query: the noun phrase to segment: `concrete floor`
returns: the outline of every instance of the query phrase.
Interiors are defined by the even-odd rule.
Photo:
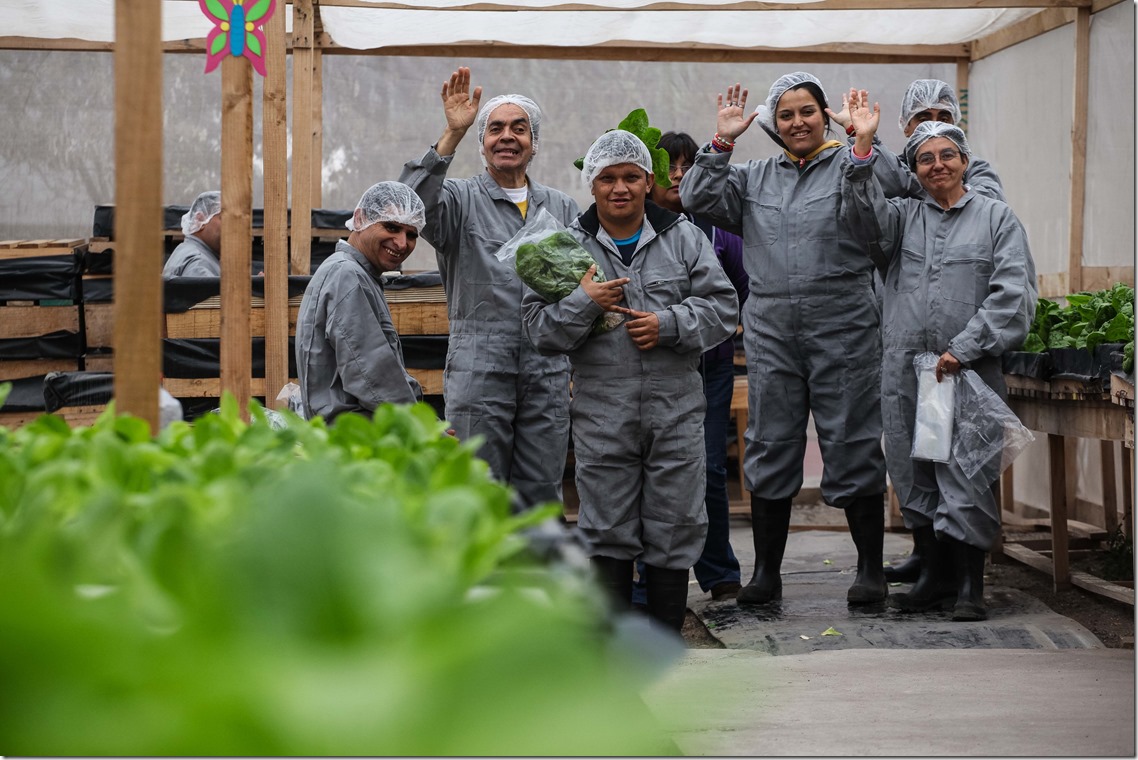
[[[677,665],[642,693],[646,702],[684,754],[719,756],[794,755],[1019,756],[1135,756],[1135,666],[1133,650],[1107,650],[1088,630],[1014,589],[987,588],[990,619],[977,623],[954,623],[946,612],[904,616],[886,605],[857,609],[844,604],[857,554],[847,533],[808,531],[790,535],[783,567],[784,599],[773,609],[747,609],[730,602],[714,602],[693,583],[688,604],[727,649],[685,650]],[[733,526],[732,541],[747,577],[754,564],[748,525]],[[906,536],[886,534],[885,558],[904,556],[912,545]],[[822,636],[829,628],[842,634]]]

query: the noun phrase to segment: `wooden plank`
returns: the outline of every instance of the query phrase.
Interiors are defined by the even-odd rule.
[[[219,378],[168,378],[163,378],[162,385],[174,396],[180,398],[215,398],[220,396],[221,383]],[[408,368],[407,372],[421,383],[424,395],[442,395],[443,383],[443,369],[420,369]],[[265,396],[265,378],[250,378],[251,396]],[[298,381],[292,377],[291,382]]]
[[[1040,12],[985,36],[973,41],[971,45],[971,61],[977,61],[1074,21],[1077,10],[1070,8],[1052,8]]]
[[[89,354],[84,359],[84,369],[87,371],[102,372],[113,372],[113,354]]]
[[[1113,583],[1096,577],[1084,572],[1074,571],[1071,574],[1071,583],[1078,587],[1099,595],[1133,606],[1135,605],[1135,589]]]
[[[1104,529],[1109,533],[1117,529],[1118,522],[1117,486],[1115,472],[1115,443],[1110,441],[1100,441],[1100,467],[1103,498]]]
[[[956,66],[956,88],[958,103],[961,113],[961,117],[960,122],[956,125],[966,132],[968,128],[969,117],[970,113],[969,104],[969,84],[970,64],[970,60],[959,60]]]
[[[85,303],[83,307],[85,324],[86,344],[88,348],[109,348],[113,346],[114,307],[112,303]]]
[[[249,274],[252,260],[251,222],[252,216],[252,130],[253,122],[252,99],[252,67],[246,58],[227,56],[222,60],[222,175],[221,310],[220,360],[222,388],[236,398],[243,418],[247,419],[247,402],[251,395],[249,381],[251,370],[249,314],[251,301]]]
[[[801,48],[756,47],[748,48],[728,48],[702,43],[685,43],[682,47],[673,44],[617,41],[588,46],[546,46],[475,42],[428,46],[388,46],[372,49],[341,48],[325,33],[319,37],[318,45],[325,54],[415,57],[420,56],[459,58],[495,58],[537,60],[579,60],[724,63],[951,63],[971,57],[969,44],[921,45],[879,45],[855,43],[837,43]],[[295,76],[298,48],[294,48],[294,93],[299,95]],[[294,20],[294,38],[297,26]]]
[[[439,369],[429,369],[407,368],[408,374],[418,380],[421,386],[424,395],[443,395],[443,370]]]
[[[173,339],[220,338],[223,320],[222,309],[191,309],[181,313],[166,314],[166,337]],[[247,322],[251,338],[267,336],[268,329],[273,325],[267,317],[267,310],[263,308],[251,308],[247,313]],[[288,337],[294,335],[300,306],[288,307],[286,302],[287,311],[283,326],[285,330],[285,375],[287,375],[287,353]]]
[[[0,427],[4,427],[10,429],[15,429],[23,426],[33,421],[43,414],[43,412],[4,412],[0,411]]]
[[[1089,7],[1078,9],[1076,19],[1073,116],[1071,132],[1072,155],[1071,160],[1070,211],[1068,259],[1069,284],[1073,292],[1083,291],[1083,258],[1086,180],[1087,127],[1090,71],[1090,25],[1091,11]]]
[[[313,57],[312,104],[313,111],[312,118],[312,190],[311,203],[313,208],[323,208],[322,192],[323,122],[323,83],[322,79],[323,61],[323,55],[320,48],[314,48]],[[315,23],[318,27],[319,21],[319,4],[314,6]]]
[[[314,53],[313,49],[314,21],[312,0],[294,0],[293,5],[293,90],[292,107],[293,111],[292,192],[292,228],[291,269],[293,274],[304,275],[310,274],[311,255],[312,159]]]
[[[1009,406],[1017,415],[1023,424],[1033,431],[1058,435],[1104,440],[1126,440],[1126,423],[1129,410],[1108,401],[1086,400],[1080,401],[1060,400],[1056,401],[1022,397],[1009,394],[1007,401]]]
[[[1048,435],[1048,442],[1050,458],[1050,506],[1052,530],[1052,559],[1054,586],[1057,591],[1069,585],[1068,537],[1067,530],[1067,494],[1066,490],[1067,468],[1063,436]]]
[[[1071,292],[1068,282],[1068,272],[1040,274],[1037,275],[1039,295],[1054,300],[1060,298]]]
[[[72,427],[87,426],[91,426],[106,409],[106,405],[87,405],[81,406],[62,407],[53,414],[62,418]]]
[[[1049,575],[1054,575],[1052,564],[1050,560],[1039,553],[1015,543],[1009,543],[1004,545],[1004,554],[1008,557],[1020,562]]]
[[[1104,266],[1090,267],[1084,266],[1082,270],[1082,289],[1092,291],[1108,289],[1121,282],[1133,287],[1135,283],[1135,269],[1133,265],[1124,266]]]
[[[1133,447],[1123,447],[1122,452],[1123,458],[1122,481],[1123,518],[1122,523],[1125,535],[1132,540],[1134,535],[1134,520],[1133,507],[1134,503],[1133,484],[1133,477],[1135,461]]]
[[[21,248],[17,247],[0,250],[0,259],[7,260],[14,260],[28,258],[38,258],[54,256],[74,256],[75,250],[70,248],[56,247],[27,247]]]
[[[0,306],[0,339],[25,338],[42,336],[57,331],[79,332],[79,307],[73,306]]]
[[[449,322],[447,316],[446,303],[397,302],[389,304],[395,330],[401,335],[445,335],[449,333]]]
[[[78,370],[78,359],[24,359],[22,360],[0,360],[0,382],[44,375],[50,372],[65,372]]]
[[[282,388],[288,381],[288,336],[295,333],[296,315],[288,306],[288,226],[287,99],[285,36],[285,7],[278,8],[266,25],[266,75],[263,91],[264,193],[265,301],[263,334],[250,319],[251,335],[265,334],[265,363],[266,382],[269,388]],[[266,398],[266,405],[275,408],[287,407],[287,401],[277,402],[274,393]]]
[[[147,0],[115,0],[115,123],[116,289],[114,339],[116,362],[115,398],[118,411],[146,419],[152,432],[158,432],[158,397],[161,368],[160,336],[162,317],[161,258],[152,254],[161,248],[162,205],[162,57],[160,4]]]

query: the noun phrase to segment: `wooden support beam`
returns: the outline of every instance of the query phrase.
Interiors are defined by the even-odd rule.
[[[222,176],[221,307],[221,330],[220,349],[222,390],[233,394],[241,408],[242,418],[248,418],[247,404],[251,396],[251,340],[248,317],[251,303],[252,222],[252,130],[253,120],[252,97],[252,67],[247,59],[227,55],[222,62]],[[116,303],[121,298],[116,291]]]
[[[1052,544],[1052,560],[1054,588],[1058,591],[1069,585],[1069,569],[1067,520],[1068,516],[1066,485],[1067,480],[1064,438],[1058,435],[1048,434],[1048,440],[1050,459],[1050,505]]]
[[[162,317],[161,258],[154,254],[162,249],[162,57],[160,4],[147,0],[115,0],[115,34],[118,45],[114,60],[115,80],[115,155],[116,251],[114,348],[115,352],[115,396],[117,412],[131,414],[148,421],[152,432],[158,432],[161,367],[161,331]]]
[[[367,49],[348,48],[337,45],[326,32],[317,39],[318,47],[327,55],[415,56],[446,57],[461,59],[482,58],[545,60],[583,60],[716,63],[950,63],[971,57],[971,47],[967,44],[925,45],[876,45],[852,43],[840,43],[801,48],[727,48],[701,44],[673,45],[627,41],[621,41],[588,46],[536,46],[499,43],[459,43],[429,46],[395,46]],[[297,27],[294,21],[294,91],[296,86]]]
[[[1104,521],[1103,526],[1108,533],[1117,529],[1118,521],[1117,487],[1115,473],[1115,443],[1111,441],[1100,441],[1100,445],[1102,488],[1102,496],[1104,515]]]
[[[323,53],[318,47],[313,50],[312,115],[312,193],[311,202],[313,208],[323,208],[322,192],[323,140],[323,93],[322,70]]]
[[[265,380],[267,388],[266,406],[276,408],[287,406],[287,402],[276,402],[276,393],[289,382],[288,369],[289,307],[288,302],[288,217],[287,98],[285,32],[285,6],[281,3],[266,24],[266,75],[263,87],[262,120],[264,167],[263,173],[264,193],[265,310]]]
[[[295,0],[293,4],[293,94],[292,103],[293,115],[292,138],[292,226],[291,259],[292,273],[298,275],[310,274],[311,242],[312,176],[314,69],[314,14],[312,0]]]
[[[969,88],[970,60],[958,60],[956,67],[956,89],[958,101],[961,113],[961,119],[958,126],[966,132],[968,127],[970,113],[969,104]]]
[[[1090,73],[1090,8],[1080,8],[1077,12],[1075,42],[1074,89],[1073,118],[1071,132],[1072,138],[1070,212],[1068,267],[1069,284],[1073,293],[1083,290],[1083,254],[1086,184],[1087,127]]]
[[[1053,8],[1041,12],[973,41],[972,46],[972,61],[979,60],[1074,21],[1077,10],[1071,8]]]

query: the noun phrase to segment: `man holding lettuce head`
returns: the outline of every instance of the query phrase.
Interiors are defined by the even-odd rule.
[[[560,501],[569,434],[569,378],[566,358],[540,356],[522,335],[520,314],[523,286],[511,262],[501,262],[494,254],[543,208],[565,226],[579,213],[576,202],[565,194],[537,183],[527,174],[530,162],[537,153],[542,112],[532,100],[520,95],[498,96],[479,109],[481,86],[470,92],[470,70],[462,67],[443,83],[441,95],[447,125],[441,137],[420,159],[406,163],[400,179],[412,187],[426,203],[426,223],[422,235],[434,247],[448,302],[449,344],[444,379],[445,415],[460,439],[483,436],[481,452],[496,477],[514,486],[524,507],[547,501]],[[457,147],[470,127],[476,124],[485,173],[464,180],[445,177]]]
[[[542,354],[567,354],[573,368],[574,394],[571,406],[577,487],[581,499],[577,526],[590,545],[594,568],[617,610],[630,608],[634,559],[642,556],[646,569],[648,614],[679,633],[685,616],[689,570],[699,558],[706,538],[704,419],[705,401],[699,367],[700,356],[735,333],[738,315],[737,295],[704,232],[678,214],[646,201],[655,180],[649,151],[639,137],[620,129],[599,136],[584,157],[583,176],[596,201],[568,229],[598,264],[588,269],[576,290],[553,304],[529,290],[523,300],[524,331]],[[593,323],[605,312],[623,313],[626,321],[610,330],[596,333]],[[611,280],[596,283],[593,278],[598,270]]]

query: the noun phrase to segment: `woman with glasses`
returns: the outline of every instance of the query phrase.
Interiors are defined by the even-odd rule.
[[[881,566],[884,526],[885,461],[881,446],[879,309],[872,287],[873,265],[864,246],[850,239],[839,219],[841,171],[850,146],[828,137],[830,111],[819,79],[802,71],[776,79],[763,107],[746,116],[747,91],[736,84],[718,97],[717,134],[697,155],[679,188],[684,208],[742,236],[750,294],[742,311],[748,370],[749,416],[744,462],[745,481],[752,495],[751,510],[756,563],[752,579],[737,595],[738,604],[765,604],[782,598],[780,569],[789,528],[792,500],[802,486],[808,416],[813,416],[823,460],[822,495],[827,504],[844,510],[858,554],[857,575],[846,596],[850,604],[881,602],[888,593]],[[756,118],[784,152],[775,158],[730,164],[734,144]],[[908,184],[906,174],[896,159],[875,167],[895,195]]]
[[[1000,530],[1000,512],[990,484],[970,481],[955,461],[936,463],[911,459],[918,383],[912,360],[918,353],[938,353],[937,382],[967,366],[1003,398],[1002,352],[1021,346],[1034,316],[1037,293],[1035,270],[1024,228],[1005,202],[980,194],[963,183],[971,153],[963,132],[955,125],[934,121],[917,124],[905,147],[905,159],[926,193],[926,197],[887,199],[874,175],[874,165],[886,159],[871,142],[879,121],[879,110],[863,100],[849,110],[857,135],[842,184],[842,217],[854,240],[873,246],[885,275],[881,396],[888,467],[907,527],[911,528],[921,561],[920,574],[910,593],[893,597],[903,611],[922,611],[946,606],[953,611],[953,620],[986,620],[983,598],[983,563]],[[952,580],[942,577],[946,565],[955,571]]]

